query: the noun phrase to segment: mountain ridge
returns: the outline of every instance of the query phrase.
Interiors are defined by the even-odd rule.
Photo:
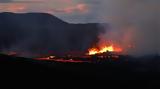
[[[32,56],[34,53],[45,54],[49,52],[53,53],[53,49],[55,53],[59,53],[71,51],[81,51],[85,52],[88,48],[97,43],[99,34],[103,33],[105,30],[101,28],[100,27],[98,23],[77,24],[74,24],[68,23],[58,18],[53,15],[45,13],[18,13],[2,12],[4,13],[0,13],[0,40],[1,38],[0,45],[0,51],[15,51],[23,53],[28,56],[31,52]]]

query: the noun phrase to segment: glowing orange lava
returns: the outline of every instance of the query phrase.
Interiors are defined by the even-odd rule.
[[[94,55],[103,53],[108,52],[121,52],[122,50],[122,48],[113,46],[114,45],[109,45],[111,46],[106,46],[99,48],[101,49],[95,48],[93,48],[89,49],[89,51],[88,55]]]

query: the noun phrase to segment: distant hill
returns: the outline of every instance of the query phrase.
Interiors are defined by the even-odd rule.
[[[16,51],[21,53],[21,55],[26,56],[33,56],[39,54],[56,53],[54,54],[64,53],[70,51],[79,51],[83,52],[87,50],[87,49],[98,41],[98,35],[103,32],[104,32],[104,29],[100,28],[99,24],[98,23],[78,24],[74,24],[68,23],[52,15],[44,13],[30,13],[18,14],[14,13],[4,12],[5,13],[0,13],[0,50],[5,52],[10,51]]]

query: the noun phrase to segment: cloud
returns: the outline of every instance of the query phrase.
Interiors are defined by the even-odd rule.
[[[4,4],[0,5],[0,11],[3,12],[23,12],[27,9],[27,5],[25,4],[13,3],[15,4],[8,4],[2,5]]]
[[[78,2],[80,0],[75,1],[71,0],[1,0],[0,3],[0,10],[1,12],[5,11],[22,12],[45,12],[53,14],[70,14],[79,13],[79,14],[83,13],[87,13],[89,9],[88,5],[87,4]]]
[[[0,3],[31,3],[44,2],[44,0],[0,0]]]
[[[62,9],[52,9],[53,13],[74,13],[75,12],[84,13],[88,12],[89,9],[87,5],[85,4],[78,4],[74,6],[70,6]]]
[[[14,2],[12,0],[0,0],[0,3],[7,3]]]
[[[27,9],[24,10],[27,12],[40,12],[49,13],[55,15],[55,14],[64,15],[71,14],[69,15],[77,13],[78,14],[83,14],[88,13],[89,9],[89,8],[86,4],[82,3],[79,4],[73,5],[72,6],[58,7],[51,7],[53,6],[48,7],[46,3],[46,5],[44,4],[37,4],[39,5],[35,4],[26,4]]]

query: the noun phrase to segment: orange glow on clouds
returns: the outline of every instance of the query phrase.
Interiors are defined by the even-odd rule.
[[[85,4],[78,4],[74,6],[69,6],[62,9],[52,9],[54,13],[55,12],[68,13],[74,13],[75,12],[84,13],[88,12],[88,8],[89,9],[87,5]]]
[[[24,12],[25,9],[26,11],[27,6],[25,4],[21,4],[15,3],[14,4],[10,4],[0,5],[0,11],[7,12]]]
[[[78,1],[68,0],[28,0],[24,1],[18,0],[13,3],[13,2],[4,3],[0,3],[0,12],[35,12],[33,11],[37,12],[41,12],[54,14],[56,13],[65,14],[80,13],[80,14],[83,13],[87,13],[89,10],[88,5],[84,3],[79,3]]]

